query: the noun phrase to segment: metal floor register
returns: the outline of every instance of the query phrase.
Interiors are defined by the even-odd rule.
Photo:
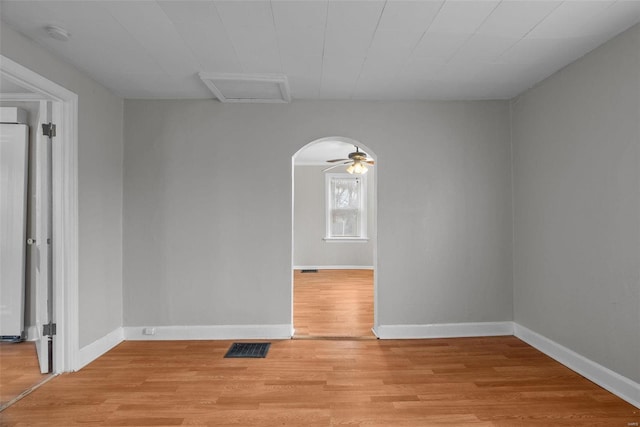
[[[227,358],[265,358],[268,352],[271,343],[233,343],[224,357]]]

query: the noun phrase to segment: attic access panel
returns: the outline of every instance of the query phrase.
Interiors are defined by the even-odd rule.
[[[211,91],[221,102],[252,103],[289,103],[291,99],[287,77],[285,75],[265,74],[243,74],[211,73],[199,73],[199,77]]]

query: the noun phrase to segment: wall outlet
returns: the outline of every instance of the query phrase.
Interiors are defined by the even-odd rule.
[[[155,328],[151,327],[145,327],[142,332],[144,336],[145,335],[155,335]]]

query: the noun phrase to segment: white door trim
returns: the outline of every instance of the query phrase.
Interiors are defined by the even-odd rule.
[[[35,124],[36,128],[32,132],[31,151],[32,167],[35,171],[30,172],[32,178],[31,199],[31,238],[35,237],[36,245],[30,245],[31,263],[29,274],[31,279],[32,298],[35,297],[35,304],[31,306],[35,308],[35,335],[34,340],[41,373],[48,373],[50,356],[49,339],[43,332],[43,325],[47,323],[51,317],[49,306],[49,296],[50,288],[53,284],[51,275],[53,267],[49,264],[51,249],[46,240],[51,237],[50,231],[51,225],[51,188],[50,184],[51,148],[49,138],[39,131],[42,125],[51,121],[51,110],[52,102],[47,100],[38,100],[38,118]]]
[[[52,153],[53,169],[52,195],[53,199],[53,234],[52,238],[54,303],[53,318],[57,325],[57,334],[54,340],[54,372],[59,373],[78,369],[79,340],[78,321],[78,194],[77,130],[78,98],[76,94],[0,54],[0,75],[8,80],[45,99],[53,101],[53,118],[57,125],[57,134],[54,140]]]

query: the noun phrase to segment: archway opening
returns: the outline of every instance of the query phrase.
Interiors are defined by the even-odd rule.
[[[327,137],[315,140],[300,148],[292,157],[292,256],[291,260],[292,280],[292,321],[295,338],[325,337],[376,338],[372,331],[377,323],[377,178],[379,166],[375,153],[359,141],[344,137]]]

